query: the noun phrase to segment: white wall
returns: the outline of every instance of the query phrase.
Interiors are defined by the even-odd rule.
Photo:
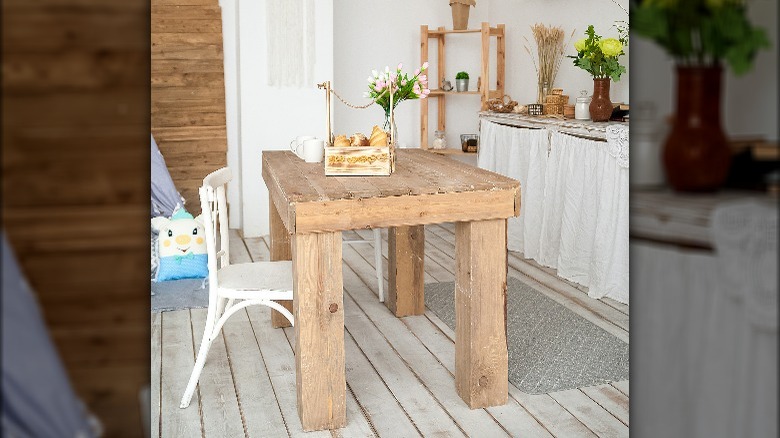
[[[262,0],[223,0],[235,3],[236,19],[223,22],[223,34],[238,33],[237,56],[233,58],[226,55],[226,77],[233,76],[237,83],[235,99],[225,103],[234,102],[238,111],[228,113],[228,129],[234,126],[237,136],[229,138],[229,165],[233,166],[240,178],[235,186],[240,187],[239,192],[229,194],[240,200],[240,225],[245,236],[254,237],[268,234],[268,193],[261,175],[261,151],[287,149],[292,138],[298,135],[310,135],[325,136],[325,125],[324,92],[316,88],[315,82],[305,88],[275,88],[267,85],[266,57],[266,2]],[[320,82],[333,77],[333,0],[316,0],[316,26],[315,30],[316,54],[314,80]],[[231,221],[231,227],[239,223]]]
[[[237,23],[239,11],[238,6],[238,0],[220,0],[219,4],[222,8],[223,52],[224,62],[227,146],[227,166],[234,170],[234,183],[228,185],[227,199],[229,206],[229,228],[241,229],[242,208],[241,195],[241,177],[240,166],[241,150],[239,141],[240,137],[238,116],[240,97],[238,85],[239,80],[238,73],[238,28]]]
[[[434,29],[440,26],[452,28],[451,9],[447,1],[398,0],[393,2],[374,0],[337,0],[334,4],[334,89],[349,102],[363,104],[369,102],[361,95],[368,90],[367,79],[373,69],[382,69],[386,66],[393,68],[401,61],[404,65],[404,71],[412,73],[420,64],[420,26],[425,24]],[[454,74],[461,69],[469,72],[472,78],[471,89],[475,90],[480,68],[480,39],[478,34],[452,36],[447,51],[447,77],[454,83]],[[479,108],[479,95],[463,95],[449,98],[447,117],[448,142],[455,145],[459,133],[476,133],[478,125],[475,113]],[[377,105],[364,110],[354,110],[336,101],[334,105],[334,133],[351,135],[356,132],[369,133],[373,125],[381,125],[384,119],[383,110]],[[420,103],[414,100],[400,103],[395,114],[400,145],[404,147],[418,147],[420,136]],[[476,27],[488,18],[489,0],[480,0],[478,8],[471,8],[469,27]],[[431,142],[436,123],[437,112],[435,99],[431,99],[429,113]],[[430,88],[438,88],[438,72],[433,64],[429,73]],[[435,39],[430,39],[429,60],[436,60],[437,45]]]
[[[751,22],[766,29],[772,42],[772,48],[759,53],[750,72],[742,76],[736,77],[729,71],[724,77],[723,121],[727,134],[732,137],[745,136],[763,136],[770,140],[778,140],[777,126],[778,120],[777,98],[778,94],[778,4],[777,0],[750,0],[748,4]],[[633,60],[635,68],[632,77],[635,87],[633,103],[646,102],[654,102],[661,120],[674,111],[674,61],[666,55],[664,51],[653,43],[634,37],[632,45],[636,53],[642,53]]]
[[[524,48],[525,38],[529,41],[532,52],[536,49],[530,26],[539,23],[563,27],[566,36],[565,55],[574,55],[573,42],[583,37],[589,24],[593,24],[597,33],[603,37],[618,37],[617,31],[613,26],[615,21],[623,20],[628,22],[628,15],[610,0],[491,0],[489,15],[490,23],[505,23],[507,28],[506,55],[506,86],[507,94],[520,103],[535,102],[537,94],[537,77],[532,61]],[[563,58],[556,80],[555,87],[563,89],[570,97],[571,104],[578,95],[580,90],[586,90],[592,95],[593,87],[592,77],[585,71],[573,65],[571,58]],[[613,102],[629,102],[629,49],[619,62],[627,67],[628,73],[623,75],[620,81],[611,83],[610,97]],[[628,11],[628,0],[618,0],[619,4]],[[574,37],[568,43],[571,32],[575,31]]]

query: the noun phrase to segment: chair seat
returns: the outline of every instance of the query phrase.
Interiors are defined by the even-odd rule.
[[[233,264],[227,266],[219,270],[218,275],[219,293],[223,296],[242,299],[263,298],[274,300],[283,299],[292,300],[293,283],[292,278],[292,261],[275,261],[273,262],[260,262]]]

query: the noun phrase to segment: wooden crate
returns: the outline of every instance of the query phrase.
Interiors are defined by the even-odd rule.
[[[325,147],[325,176],[390,176],[395,169],[395,147],[391,145],[382,147],[372,146]]]

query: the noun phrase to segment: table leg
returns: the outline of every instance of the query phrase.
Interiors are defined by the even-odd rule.
[[[388,236],[388,250],[389,262],[388,266],[389,286],[388,295],[385,300],[385,304],[395,316],[400,317],[412,315],[421,315],[425,313],[424,294],[424,246],[425,240],[424,225],[417,226],[403,226],[390,228]]]
[[[471,409],[506,404],[508,395],[508,359],[506,333],[506,278],[507,272],[506,219],[471,222],[460,222],[456,224],[456,367],[455,376],[457,392]]]
[[[270,249],[270,257],[271,261],[292,260],[290,236],[272,200],[269,200]],[[272,326],[275,328],[289,327],[290,323],[283,315],[275,310],[271,309],[271,316]],[[284,300],[278,302],[292,313],[293,310],[293,302]]]
[[[346,398],[342,272],[342,245],[341,232],[333,233],[297,234],[292,238],[295,330],[295,351],[298,412],[304,431],[342,428],[346,423]]]

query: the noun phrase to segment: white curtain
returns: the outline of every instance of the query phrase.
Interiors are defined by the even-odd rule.
[[[607,132],[609,141],[589,140],[546,129],[531,129],[506,126],[491,122],[482,121],[478,166],[519,180],[521,185],[521,208],[520,217],[508,220],[508,248],[549,267],[556,268],[560,276],[588,287],[590,296],[594,298],[609,297],[624,303],[629,301],[628,269],[629,265],[628,236],[629,191],[628,168],[628,129]]]
[[[267,52],[268,85],[278,87],[314,87],[313,73],[315,61],[315,9],[314,0],[266,0]]]
[[[778,298],[777,279],[777,213],[775,206],[749,201],[739,201],[719,206],[711,217],[711,230],[715,251],[688,250],[660,244],[632,242],[632,282],[635,308],[642,310],[631,314],[632,326],[641,327],[652,342],[642,342],[642,348],[632,352],[632,391],[631,407],[642,421],[632,421],[632,434],[638,437],[677,436],[716,438],[724,437],[777,437]]]

